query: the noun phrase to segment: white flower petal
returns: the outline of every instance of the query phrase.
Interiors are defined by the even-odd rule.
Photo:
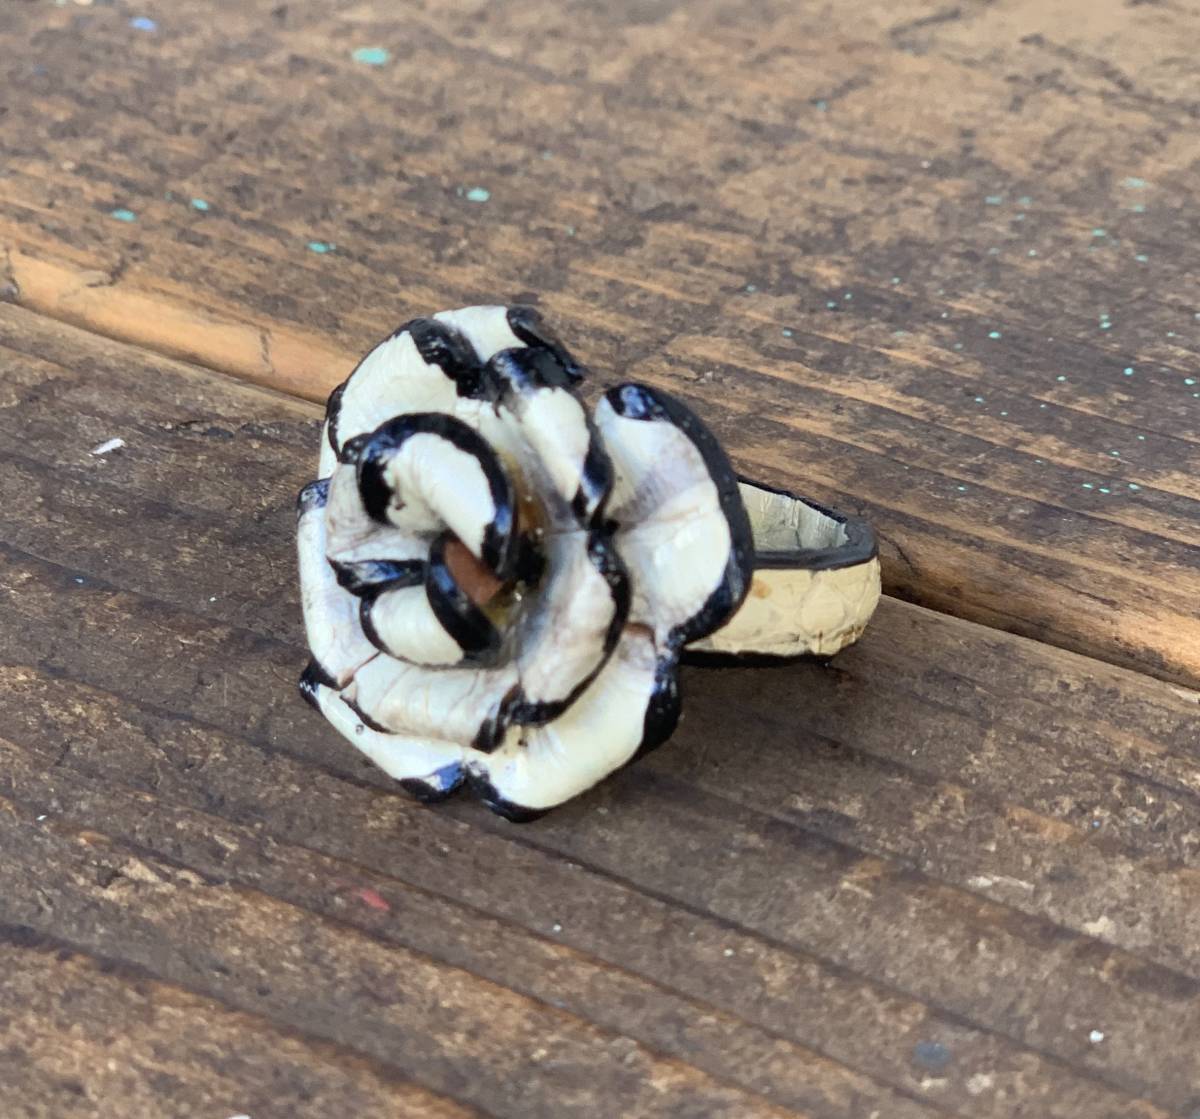
[[[372,727],[333,689],[305,677],[301,686],[305,695],[340,733],[390,776],[408,784],[412,782],[422,787],[410,789],[427,799],[448,793],[461,781],[461,763],[467,752],[459,745],[432,737],[423,738],[386,733]]]
[[[521,820],[579,794],[630,760],[637,752],[647,734],[647,713],[659,687],[658,660],[649,633],[637,627],[627,628],[613,656],[591,684],[561,717],[543,726],[510,728],[502,746],[488,757],[470,756],[467,767],[487,803],[508,817]]]
[[[325,558],[325,503],[328,492],[328,480],[321,480],[311,484],[301,491],[298,503],[298,557],[303,615],[310,649],[323,674],[341,686],[347,683],[357,669],[378,653],[363,634],[359,622],[359,600],[341,586]]]
[[[629,620],[652,626],[660,649],[675,649],[718,628],[740,604],[748,588],[753,568],[753,546],[750,529],[732,468],[713,437],[692,412],[665,393],[643,385],[623,385],[609,391],[596,409],[596,423],[613,464],[615,479],[606,514],[617,523],[616,543],[631,576],[635,596]]]
[[[392,657],[415,664],[434,666],[453,666],[463,661],[464,651],[447,631],[430,604],[425,585],[417,585],[385,590],[376,597],[362,600],[361,615],[364,630],[372,643]]]

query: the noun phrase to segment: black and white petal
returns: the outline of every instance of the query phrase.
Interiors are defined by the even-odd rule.
[[[596,423],[614,467],[615,479],[607,513],[616,525],[616,544],[633,580],[634,596],[630,619],[651,626],[660,649],[677,649],[719,627],[739,607],[749,588],[754,564],[753,537],[732,466],[710,432],[694,413],[668,394],[646,385],[625,384],[608,391],[596,410]]]
[[[396,417],[344,448],[343,454],[353,454],[363,509],[371,520],[418,534],[435,534],[448,527],[467,548],[502,578],[507,578],[516,557],[516,501],[513,487],[496,453],[480,435],[462,421],[442,413],[414,413]]]
[[[498,388],[498,409],[510,416],[525,445],[523,457],[533,475],[531,483],[547,504],[547,532],[590,526],[600,515],[612,487],[612,467],[599,435],[572,387],[574,383],[559,354],[547,349],[525,348],[501,351],[488,361],[489,376]]]
[[[440,799],[454,790],[462,781],[464,751],[458,745],[433,737],[423,738],[389,733],[375,728],[334,688],[307,677],[301,684],[306,697],[342,735],[390,776],[400,781],[412,792],[426,800]]]
[[[631,628],[601,672],[564,714],[544,725],[510,728],[503,745],[487,758],[472,758],[466,762],[471,781],[491,808],[514,820],[526,820],[581,793],[634,758],[647,736],[647,714],[656,696],[658,656],[648,631]]]
[[[516,653],[521,689],[520,701],[509,711],[510,720],[524,725],[543,722],[567,709],[603,666],[614,649],[629,611],[629,579],[611,543],[602,536],[578,531],[545,538],[546,577],[540,590],[536,609],[527,609],[515,632]]]
[[[338,583],[338,578],[325,559],[326,547],[325,511],[329,489],[328,480],[319,480],[305,487],[299,495],[297,537],[302,609],[310,649],[322,675],[342,687],[350,680],[355,671],[378,652],[364,635],[359,624],[358,599]]]

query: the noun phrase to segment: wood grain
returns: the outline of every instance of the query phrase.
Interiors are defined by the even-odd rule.
[[[307,476],[320,410],[11,308],[0,308],[0,845],[0,924],[29,931],[5,942],[37,971],[47,937],[71,951],[135,968],[202,1019],[212,1005],[230,1039],[260,1020],[346,1069],[363,1094],[378,1080],[495,1115],[723,1115],[1075,1117],[1188,1116],[1200,1105],[1200,1073],[1190,1041],[1200,1028],[1200,767],[1197,692],[888,599],[866,639],[827,668],[686,670],[682,729],[656,754],[538,824],[514,829],[467,800],[422,809],[337,739],[294,695],[303,655],[293,570],[291,496]],[[197,1088],[250,1076],[244,1066],[191,1062],[186,1038],[178,1052]],[[23,1083],[40,1081],[33,1050],[12,1054]],[[99,457],[90,449],[117,435],[127,446]]]
[[[1197,193],[1200,23],[1194,4],[1012,1],[791,4],[781,0],[630,0],[600,5],[317,2],[179,0],[145,33],[121,5],[8,4],[0,33],[4,131],[0,189],[0,287],[30,308],[298,394],[319,398],[378,336],[412,314],[484,300],[539,301],[605,382],[635,375],[683,393],[714,425],[742,468],[871,517],[882,533],[887,589],[914,602],[1181,682],[1200,681],[1197,329],[1190,210]],[[360,47],[387,49],[384,66],[354,61]]]
[[[0,1060],[0,1106],[10,1119],[121,1119],[144,1116],[193,1118],[199,1115],[293,1115],[314,1118],[345,1114],[381,1119],[465,1119],[474,1112],[397,1081],[394,1074],[341,1049],[272,1026],[260,1016],[234,1012],[216,1001],[199,998],[125,963],[86,956],[73,947],[24,927],[0,929],[0,984],[6,1009]]]

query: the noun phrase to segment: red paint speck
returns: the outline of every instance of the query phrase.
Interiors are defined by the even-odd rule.
[[[371,888],[367,887],[363,887],[356,891],[356,897],[369,907],[377,911],[385,912],[389,912],[391,908],[389,904],[378,892]]]

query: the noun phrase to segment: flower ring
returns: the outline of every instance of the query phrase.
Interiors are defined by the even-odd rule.
[[[575,391],[585,372],[532,308],[473,307],[408,322],[373,349],[329,399],[317,479],[300,493],[298,536],[303,611],[312,660],[301,679],[301,693],[352,743],[421,800],[439,800],[467,782],[496,813],[527,820],[583,791],[671,734],[679,717],[678,662],[684,649],[716,654],[831,655],[860,635],[879,598],[879,564],[870,527],[793,495],[739,479],[709,429],[680,401],[651,386],[629,383],[608,390],[590,418]]]

